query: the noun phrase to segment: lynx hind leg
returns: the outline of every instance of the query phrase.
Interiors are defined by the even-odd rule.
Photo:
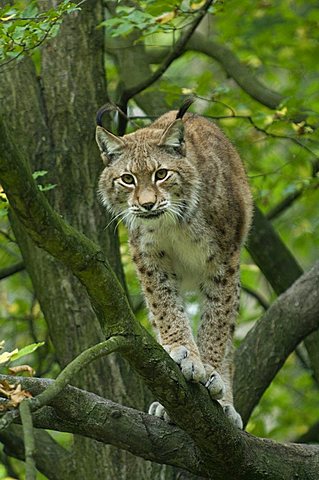
[[[208,390],[212,398],[218,400],[224,398],[226,390],[226,386],[223,378],[212,366],[208,364],[204,364],[205,369],[206,373],[206,381],[205,386]]]
[[[226,384],[226,392],[221,404],[226,415],[233,424],[238,428],[243,429],[243,424],[242,419],[240,415],[234,407],[233,402],[233,376],[234,372],[233,353],[233,344],[231,339],[229,339],[226,346],[225,356],[223,360],[222,369],[222,374]]]
[[[243,428],[243,422],[241,417],[232,404],[221,402],[223,409],[224,412],[227,417],[233,425],[242,430]]]
[[[155,416],[169,423],[171,423],[171,422],[170,418],[165,409],[158,401],[154,401],[150,406],[148,410],[148,413],[153,416]]]
[[[223,395],[219,399],[224,412],[228,419],[239,429],[243,429],[243,423],[240,414],[236,410],[233,405],[233,393],[232,389],[233,379],[233,348],[231,339],[229,339],[226,346],[225,356],[222,363],[221,368],[221,376],[224,388],[223,391]],[[211,378],[215,379],[218,374],[210,365],[205,365],[206,371],[210,373],[206,386],[208,389],[212,398],[216,399],[215,391],[211,388],[215,386],[211,384]]]

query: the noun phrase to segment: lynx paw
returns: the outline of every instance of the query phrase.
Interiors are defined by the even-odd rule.
[[[226,388],[224,383],[221,377],[216,371],[212,371],[205,385],[209,392],[211,397],[214,399],[221,399],[224,397]]]
[[[168,414],[166,413],[165,409],[159,402],[155,401],[150,406],[148,410],[148,413],[151,415],[156,416],[169,423],[170,422],[170,418]]]
[[[177,346],[168,351],[172,359],[179,365],[184,376],[186,380],[191,380],[197,382],[204,382],[206,377],[205,369],[200,359],[194,355],[190,353],[188,349],[184,346]]]
[[[223,407],[224,412],[227,417],[231,422],[235,426],[240,429],[243,429],[243,424],[242,419],[240,415],[231,404],[224,404]]]

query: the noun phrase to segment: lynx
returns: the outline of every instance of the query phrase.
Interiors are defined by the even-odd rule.
[[[186,112],[191,102],[187,102],[177,111],[171,111],[161,116],[151,125],[121,137],[115,136],[98,124],[96,138],[105,167],[99,182],[99,193],[103,203],[115,217],[123,220],[128,228],[130,246],[149,311],[150,320],[157,333],[158,340],[178,365],[187,380],[205,384],[212,398],[220,400],[226,414],[234,424],[241,428],[243,422],[233,406],[232,383],[232,338],[239,305],[239,269],[240,251],[249,229],[252,212],[252,202],[244,168],[237,152],[217,126],[203,117]],[[201,301],[201,321],[195,341],[185,308],[185,297],[188,292],[197,292]],[[157,401],[151,405],[149,412],[165,419],[165,410]]]

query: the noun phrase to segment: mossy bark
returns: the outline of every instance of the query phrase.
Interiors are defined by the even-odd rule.
[[[50,183],[58,185],[47,194],[51,203],[61,216],[77,229],[99,244],[120,281],[124,286],[124,278],[120,260],[117,235],[104,229],[109,220],[97,200],[97,179],[102,167],[94,137],[96,111],[107,99],[104,63],[103,31],[95,28],[102,20],[103,11],[102,2],[94,0],[83,5],[81,11],[66,17],[57,36],[43,45],[40,63],[36,68],[31,59],[27,58],[18,63],[13,62],[3,69],[0,90],[2,105],[1,115],[17,147],[30,162],[32,171],[45,170],[49,172],[40,183]],[[52,257],[34,244],[16,217],[11,214],[11,220],[14,231],[48,326],[61,368],[67,364],[84,349],[103,340],[104,336],[89,301],[87,293],[78,280],[64,267]],[[161,474],[165,478],[173,478],[172,469],[151,464],[124,452],[88,439],[75,437],[72,460],[68,465],[63,480],[70,478],[88,478],[123,479],[130,478],[149,479]],[[126,361],[114,355],[109,359],[99,360],[81,372],[73,383],[105,397],[142,410],[146,408],[148,395],[140,378],[133,374]],[[42,8],[53,6],[50,2],[42,2]]]

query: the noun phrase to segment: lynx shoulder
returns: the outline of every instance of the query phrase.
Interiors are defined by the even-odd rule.
[[[235,424],[241,427],[241,419],[232,405],[232,339],[239,301],[239,265],[240,249],[244,242],[249,229],[252,213],[252,200],[243,165],[237,152],[218,127],[206,119],[196,115],[185,113],[186,106],[177,111],[171,111],[157,119],[152,125],[122,137],[116,136],[98,125],[96,138],[105,166],[99,181],[99,193],[104,204],[116,219],[122,219],[128,227],[131,249],[150,314],[150,319],[157,333],[159,341],[179,365],[186,379],[205,383],[212,397],[221,399],[225,412]],[[185,309],[185,294],[190,291],[198,293],[202,307],[201,323],[195,340]],[[152,413],[163,416],[163,408],[155,403],[151,408]]]

